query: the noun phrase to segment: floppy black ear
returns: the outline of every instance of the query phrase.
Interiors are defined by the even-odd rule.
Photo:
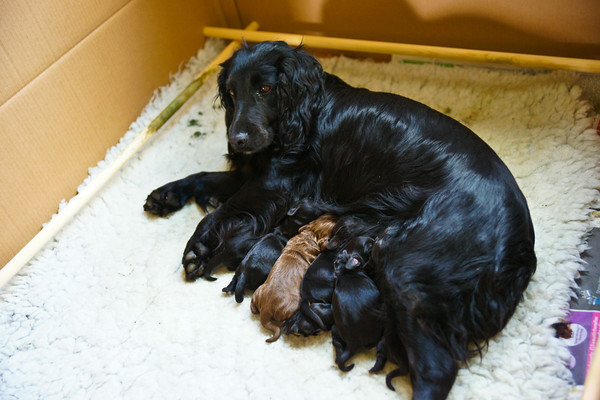
[[[288,48],[280,59],[278,64],[279,74],[277,86],[279,114],[279,146],[289,151],[301,151],[308,135],[312,118],[322,98],[325,75],[319,62],[311,55],[299,48]]]
[[[232,121],[233,115],[233,101],[231,97],[227,91],[226,83],[230,72],[231,66],[231,58],[221,64],[221,70],[218,76],[217,82],[218,84],[218,97],[220,100],[221,104],[225,110],[225,118],[226,126],[229,127]]]

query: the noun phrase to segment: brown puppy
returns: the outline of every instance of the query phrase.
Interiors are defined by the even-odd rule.
[[[279,324],[286,320],[298,309],[300,301],[300,288],[303,277],[311,263],[324,248],[325,250],[335,224],[335,218],[327,213],[299,229],[298,234],[290,239],[272,268],[264,284],[257,288],[252,297],[251,304],[251,311],[256,314],[260,313],[261,325],[273,332],[273,336],[267,339],[269,343],[277,340],[281,333]]]

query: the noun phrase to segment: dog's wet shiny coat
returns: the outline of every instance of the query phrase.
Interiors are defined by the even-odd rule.
[[[228,129],[230,172],[201,173],[157,189],[148,198],[145,209],[159,216],[178,209],[192,196],[203,208],[212,202],[220,206],[202,220],[185,249],[183,263],[188,280],[205,275],[227,241],[238,248],[230,253],[244,255],[255,241],[272,230],[299,199],[310,198],[325,203],[339,216],[355,215],[377,231],[371,259],[386,310],[385,337],[394,343],[387,347],[401,353],[390,360],[407,360],[415,399],[446,398],[453,384],[460,364],[473,355],[472,346],[483,346],[508,323],[536,267],[533,227],[525,199],[507,167],[487,144],[458,122],[422,104],[398,95],[351,87],[337,77],[324,72],[316,59],[301,49],[292,48],[281,42],[265,42],[243,47],[225,62],[217,83]],[[247,226],[245,234],[257,239],[235,242],[232,238],[239,226]]]

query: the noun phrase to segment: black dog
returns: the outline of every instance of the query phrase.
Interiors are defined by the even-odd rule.
[[[341,370],[346,372],[352,369],[354,364],[346,366],[346,362],[362,348],[377,346],[377,361],[371,372],[379,371],[385,362],[385,355],[384,346],[378,344],[383,341],[384,319],[383,303],[378,289],[374,282],[364,271],[361,265],[351,262],[349,268],[346,261],[335,265],[336,277],[335,288],[333,293],[332,302],[334,324],[331,329],[332,333],[332,342],[336,351],[336,363]]]
[[[283,331],[287,334],[291,334],[307,336],[315,335],[322,331],[330,330],[333,323],[332,297],[334,288],[335,278],[334,262],[338,253],[332,250],[326,250],[318,255],[307,270],[303,278],[300,291],[301,300],[299,309],[283,324]]]
[[[254,290],[264,283],[273,265],[281,254],[282,250],[287,242],[287,240],[282,234],[274,232],[266,235],[257,242],[246,255],[236,270],[235,274],[229,285],[222,289],[224,293],[235,293],[235,298],[238,303],[242,302],[245,289]]]
[[[235,242],[233,254],[245,254],[259,238],[272,231],[295,203],[304,198],[316,199],[335,209],[336,216],[355,215],[378,230],[371,260],[388,314],[385,338],[396,338],[395,348],[402,347],[408,361],[414,398],[446,398],[454,382],[460,364],[473,355],[470,345],[482,347],[507,324],[535,270],[534,232],[526,201],[512,175],[493,150],[464,125],[424,105],[401,96],[351,87],[335,76],[324,72],[316,59],[300,48],[292,48],[282,42],[268,42],[243,47],[224,63],[218,82],[227,128],[230,172],[200,173],[154,190],[146,201],[145,210],[161,216],[180,208],[192,197],[202,206],[217,205],[200,223],[184,250],[183,263],[188,280],[204,275],[227,242]],[[231,232],[241,225],[247,226],[251,240],[234,241]]]

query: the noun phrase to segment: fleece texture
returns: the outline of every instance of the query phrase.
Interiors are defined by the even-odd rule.
[[[104,188],[25,268],[0,290],[0,399],[289,399],[408,399],[412,393],[408,378],[395,378],[396,393],[387,389],[384,374],[394,368],[389,363],[382,374],[368,374],[374,360],[373,349],[354,356],[355,368],[346,374],[337,370],[329,332],[310,338],[284,337],[272,344],[265,343],[268,333],[250,311],[249,293],[241,305],[220,290],[229,283],[233,272],[218,270],[216,282],[184,282],[180,261],[184,247],[203,214],[194,203],[166,218],[153,218],[142,211],[145,198],[156,187],[200,170],[224,170],[226,146],[223,111],[216,100],[216,77],[212,77],[194,96]],[[565,316],[578,273],[584,266],[579,253],[586,248],[586,237],[594,223],[589,210],[598,198],[600,139],[591,126],[595,116],[577,84],[578,74],[567,72],[544,72],[408,63],[395,56],[388,63],[339,57],[321,59],[325,69],[358,86],[396,93],[418,100],[461,121],[488,142],[510,168],[528,200],[535,228],[538,268],[520,306],[504,331],[492,340],[482,359],[474,358],[469,368],[461,368],[450,399],[562,399],[573,397],[568,349],[555,337],[551,325]],[[132,140],[173,97],[223,48],[223,42],[211,40],[167,85],[159,90],[117,146],[108,151],[105,160],[91,170],[84,186]]]

